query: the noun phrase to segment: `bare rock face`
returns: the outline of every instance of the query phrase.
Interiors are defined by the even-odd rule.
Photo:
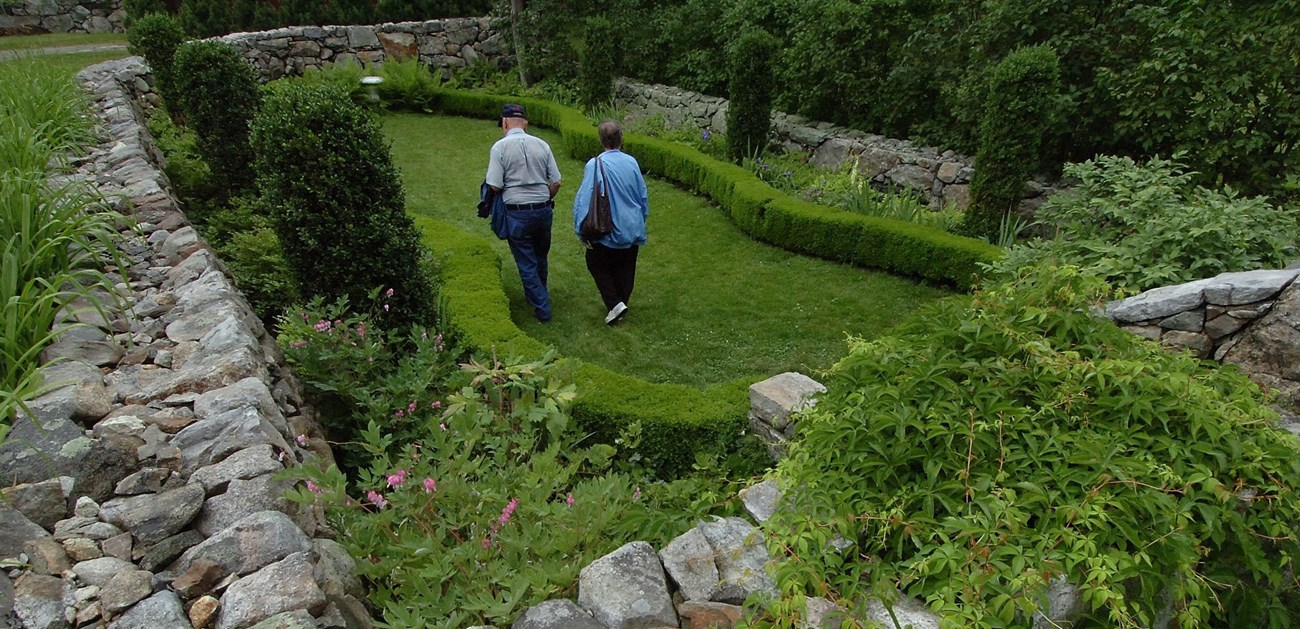
[[[104,520],[132,533],[137,540],[146,543],[158,542],[180,532],[193,520],[203,506],[205,492],[201,484],[191,483],[177,489],[161,493],[113,499],[101,507],[101,516]]]
[[[57,577],[42,575],[28,574],[19,578],[15,584],[14,610],[24,627],[34,629],[63,629],[73,627],[65,611],[71,607],[73,587],[65,581]]]
[[[180,600],[174,592],[163,590],[136,604],[108,625],[110,629],[132,629],[146,627],[153,629],[193,629],[188,620]]]
[[[325,595],[313,578],[313,567],[309,559],[309,553],[304,552],[293,554],[278,562],[271,564],[231,585],[221,597],[221,608],[216,625],[217,629],[243,629],[280,613],[301,610],[306,610],[314,615],[323,612],[327,603]]]
[[[578,604],[592,613],[596,620],[613,629],[638,629],[646,627],[676,626],[678,621],[668,590],[663,567],[652,546],[644,542],[631,542],[585,567],[580,572]]]
[[[0,559],[10,559],[17,558],[24,550],[24,546],[30,541],[50,536],[49,532],[40,526],[32,522],[19,511],[5,504],[0,503]]]
[[[713,549],[697,526],[671,541],[660,553],[660,558],[668,574],[677,585],[678,590],[687,601],[709,601],[720,581]]]
[[[545,601],[531,608],[511,625],[511,629],[607,629],[605,625],[597,621],[585,610],[567,599]]]
[[[1239,341],[1223,355],[1223,363],[1238,365],[1257,382],[1265,386],[1277,388],[1293,407],[1300,406],[1300,285],[1293,284],[1282,292],[1273,308],[1264,316],[1244,331]]]
[[[197,559],[206,558],[221,566],[227,574],[245,575],[259,570],[292,554],[306,552],[311,548],[311,541],[286,514],[274,511],[264,511],[249,516],[185,552],[178,561],[177,572],[183,574]]]
[[[698,527],[713,548],[720,579],[719,586],[710,600],[740,605],[752,593],[761,593],[773,598],[778,594],[775,581],[766,571],[770,559],[762,532],[741,518],[715,518],[711,521],[701,522]]]

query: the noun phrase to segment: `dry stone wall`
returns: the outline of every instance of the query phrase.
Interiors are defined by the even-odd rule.
[[[103,311],[74,302],[64,316],[83,325],[64,334],[44,357],[63,359],[43,371],[52,391],[32,401],[0,448],[0,473],[7,481],[0,507],[0,559],[20,560],[25,566],[1,575],[0,618],[0,626],[141,628],[372,627],[353,560],[330,535],[319,509],[287,502],[283,492],[292,484],[276,474],[300,462],[329,463],[333,457],[275,344],[209,247],[188,223],[159,167],[161,155],[143,124],[143,107],[153,100],[147,68],[138,57],[89,67],[80,74],[103,126],[103,140],[78,162],[74,178],[94,186],[125,216],[119,243],[122,279]]]
[[[773,112],[772,129],[775,140],[789,150],[808,154],[811,163],[826,169],[839,169],[851,161],[862,176],[878,189],[913,192],[928,201],[933,208],[948,206],[964,209],[970,202],[969,182],[974,171],[973,160],[969,157],[931,147],[916,146],[911,142],[863,132],[780,112]],[[640,116],[660,115],[668,125],[726,133],[727,100],[669,86],[640,83],[624,79],[617,82],[615,92],[617,104]],[[1024,213],[1033,213],[1054,189],[1042,182],[1030,181],[1020,209]]]
[[[121,0],[23,0],[0,7],[0,36],[9,35],[47,33],[118,33],[125,32],[124,20],[125,14],[121,6]]]
[[[502,34],[493,29],[489,18],[455,18],[420,22],[389,23],[372,26],[299,26],[252,33],[235,33],[219,39],[241,50],[267,81],[290,75],[301,75],[306,68],[317,68],[330,63],[353,61],[368,64],[378,64],[390,59],[416,59],[430,67],[450,70],[483,61],[502,67],[508,58],[508,50]]]

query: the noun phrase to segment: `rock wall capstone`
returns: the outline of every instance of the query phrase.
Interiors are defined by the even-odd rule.
[[[788,150],[807,154],[811,163],[826,169],[839,169],[852,162],[859,173],[877,189],[892,191],[909,191],[923,198],[935,209],[947,206],[963,209],[970,204],[969,184],[974,171],[973,159],[948,150],[916,146],[912,142],[863,132],[780,112],[773,112],[772,123],[773,138]],[[726,133],[728,100],[665,85],[641,83],[626,79],[616,81],[616,103],[638,116],[662,116],[667,125]],[[1020,208],[1021,213],[1032,214],[1055,189],[1043,182],[1029,181]]]
[[[22,0],[14,3],[0,3],[0,36],[11,35],[49,33],[118,33],[125,32],[124,18],[125,14],[121,6],[121,0]]]
[[[230,34],[217,39],[240,49],[267,81],[290,75],[301,75],[306,68],[317,68],[330,63],[357,62],[377,65],[389,59],[417,59],[427,66],[448,71],[478,62],[490,63],[500,67],[507,63],[509,52],[502,34],[494,29],[489,18],[454,18],[419,22],[388,23],[371,26],[298,26],[259,32]]]
[[[0,490],[0,559],[20,560],[23,567],[0,573],[0,599],[0,626],[242,629],[255,626],[372,627],[353,560],[331,536],[319,508],[288,502],[283,492],[293,484],[277,475],[291,465],[333,462],[320,429],[275,344],[217,258],[184,216],[159,165],[162,157],[144,124],[144,109],[155,100],[146,64],[135,57],[92,66],[79,74],[102,124],[101,142],[75,161],[76,173],[63,177],[91,184],[124,216],[119,243],[120,265],[108,269],[122,276],[100,310],[76,301],[63,310],[66,319],[84,324],[63,334],[43,357],[60,361],[44,369],[45,383],[56,388],[32,401],[0,448],[0,473],[9,485]]]

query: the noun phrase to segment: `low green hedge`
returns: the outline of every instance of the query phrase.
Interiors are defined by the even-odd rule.
[[[713,159],[690,147],[643,136],[625,136],[625,149],[636,157],[645,171],[688,187],[716,201],[745,232],[761,240],[798,252],[969,289],[975,282],[979,262],[992,262],[1001,252],[989,244],[909,223],[859,215],[794,199],[761,181],[741,166]],[[745,426],[748,411],[747,382],[735,381],[700,389],[679,384],[655,384],[574,359],[563,360],[582,387],[573,409],[574,418],[598,440],[610,442],[634,422],[641,425],[640,453],[649,465],[668,475],[690,469],[697,452],[723,452],[732,447]],[[501,262],[487,241],[450,224],[430,219],[417,219],[418,226],[438,235],[432,246],[442,268],[444,309],[461,340],[477,350],[494,350],[499,355],[538,356],[547,346],[523,333],[510,318],[508,300],[500,282]],[[569,153],[580,160],[601,152],[596,129],[581,112],[548,101],[441,89],[432,106],[443,113],[487,119],[498,118],[503,105],[512,101],[526,106],[530,123],[558,130]]]

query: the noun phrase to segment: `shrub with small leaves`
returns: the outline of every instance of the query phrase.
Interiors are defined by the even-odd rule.
[[[616,39],[612,22],[604,16],[596,16],[586,19],[585,46],[581,61],[578,80],[580,101],[588,110],[609,106],[614,100],[614,81],[617,71],[617,56]]]
[[[771,528],[786,557],[779,571],[783,592],[828,596],[852,607],[863,595],[902,592],[923,599],[953,627],[1028,627],[1051,581],[1062,577],[1079,588],[1084,605],[1082,626],[1152,627],[1167,613],[1176,627],[1293,627],[1300,591],[1291,568],[1299,554],[1296,524],[1300,519],[1300,443],[1282,428],[1258,387],[1236,369],[1217,369],[1129,333],[1091,313],[1108,292],[1104,283],[1072,266],[1037,265],[975,294],[970,303],[944,302],[888,338],[856,342],[825,380],[828,391],[800,418],[789,456],[778,466],[783,485],[795,489]],[[837,536],[856,545],[844,555],[829,542]]]
[[[337,88],[290,83],[273,86],[251,128],[259,188],[303,297],[333,299],[346,296],[354,303],[363,303],[375,288],[396,293],[380,322],[398,327],[432,321],[433,291],[426,265],[427,257],[411,218],[406,214],[403,187],[377,120]]]
[[[166,13],[150,13],[135,19],[128,32],[128,47],[131,54],[143,56],[150,67],[158,90],[165,102],[176,106],[176,92],[171,79],[174,55],[177,49],[186,39],[185,33],[178,21]]]
[[[773,37],[759,28],[753,28],[742,33],[730,47],[727,54],[729,73],[729,105],[726,117],[728,154],[735,161],[763,154],[768,147],[772,107],[773,77],[771,69],[771,61],[778,44]]]
[[[972,200],[964,229],[968,234],[995,240],[1004,217],[1012,211],[1022,198],[1026,182],[1042,162],[1043,139],[1051,134],[1057,116],[1060,96],[1059,61],[1055,52],[1046,45],[1017,49],[995,67],[988,90],[980,132],[979,147],[975,159],[976,170],[970,185]]]
[[[193,127],[197,137],[197,148],[211,170],[215,185],[227,195],[232,197],[252,189],[254,181],[253,157],[249,143],[249,123],[259,107],[260,97],[256,71],[233,46],[216,41],[197,41],[183,44],[175,52],[173,72],[178,100],[188,124]]]

